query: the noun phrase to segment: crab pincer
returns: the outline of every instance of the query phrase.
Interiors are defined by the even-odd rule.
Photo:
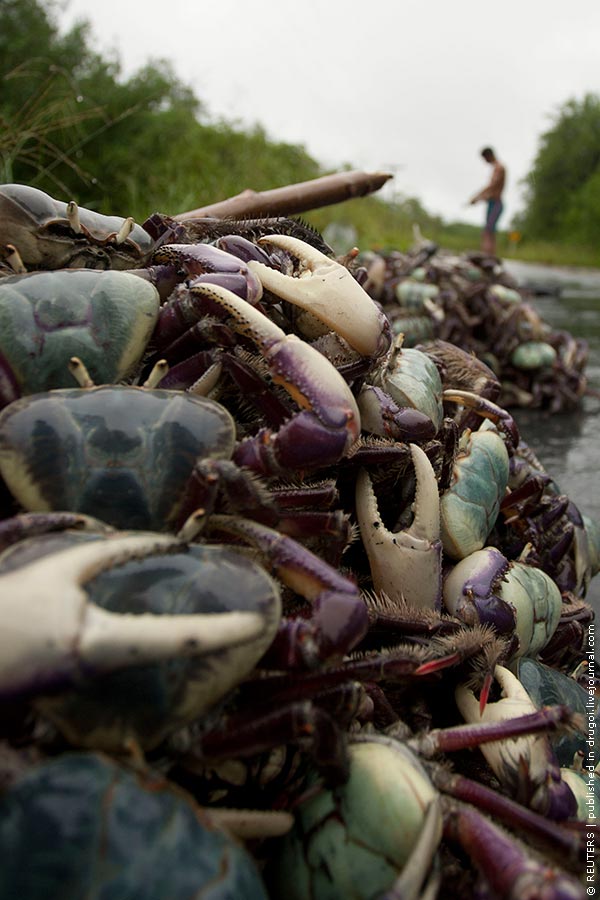
[[[441,572],[442,550],[440,535],[439,499],[437,482],[430,461],[422,449],[416,444],[411,444],[410,448],[416,476],[416,489],[414,519],[409,527],[399,532],[390,532],[385,526],[378,511],[377,500],[369,476],[364,469],[358,474],[356,490],[356,510],[362,538],[369,560],[374,589],[385,592],[391,600],[398,603],[404,601],[412,606],[439,610],[441,606]]]
[[[273,234],[260,239],[258,243],[263,246],[271,245],[288,253],[298,263],[296,275],[287,275],[256,260],[249,260],[248,268],[258,275],[264,288],[314,316],[346,340],[349,345],[363,356],[378,359],[386,353],[391,343],[391,333],[388,321],[377,305],[356,280],[349,270],[311,245],[289,235]]]
[[[257,276],[249,270],[244,261],[220,248],[210,244],[198,243],[200,244],[165,244],[158,248],[153,255],[153,262],[165,265],[173,265],[185,273],[187,277],[220,285],[238,294],[255,306],[262,294],[262,285]]]
[[[13,697],[64,689],[72,686],[85,677],[182,656],[201,655],[260,635],[264,626],[262,616],[252,612],[232,612],[223,617],[212,614],[169,616],[118,614],[102,609],[91,602],[84,585],[101,572],[120,563],[152,554],[173,552],[183,545],[177,538],[140,533],[112,537],[76,546],[4,573],[0,577],[0,607],[3,623],[2,650],[0,657],[0,697]]]
[[[351,390],[337,370],[320,352],[294,335],[288,335],[255,308],[221,286],[194,282],[189,291],[205,297],[229,316],[228,323],[236,332],[249,338],[261,352],[275,384],[281,385],[302,410],[296,413],[275,433],[267,429],[261,429],[256,436],[244,440],[235,451],[234,461],[260,474],[287,474],[289,470],[306,471],[334,464],[347,453],[360,434],[360,414]]]

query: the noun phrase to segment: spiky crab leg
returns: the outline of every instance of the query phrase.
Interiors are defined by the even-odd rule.
[[[292,539],[256,522],[238,517],[216,515],[209,518],[206,526],[209,531],[218,533],[222,532],[243,540],[259,550],[273,574],[312,604],[313,612],[309,619],[295,618],[282,622],[279,632],[267,654],[268,662],[286,668],[299,665],[315,665],[326,659],[337,659],[349,652],[364,636],[368,628],[368,611],[355,584],[317,556]]]
[[[230,317],[229,323],[234,330],[250,339],[261,352],[276,384],[280,384],[302,410],[295,414],[275,433],[263,428],[257,435],[242,442],[234,453],[234,461],[239,465],[244,465],[261,474],[288,474],[290,469],[304,471],[333,464],[343,457],[358,438],[360,431],[360,414],[351,390],[332,364],[314,348],[294,335],[287,335],[264,315],[229,291],[217,285],[193,283],[190,293],[206,297]]]
[[[482,784],[457,773],[451,772],[443,765],[430,767],[429,773],[433,783],[439,790],[457,799],[475,806],[480,810],[501,821],[509,827],[518,828],[540,841],[557,853],[565,854],[571,864],[581,860],[582,842],[578,834],[519,804],[510,798]]]
[[[359,473],[356,490],[356,509],[363,542],[369,559],[374,587],[376,591],[385,593],[392,601],[405,602],[412,606],[439,610],[441,606],[441,566],[442,552],[439,527],[439,498],[437,481],[432,467],[425,453],[417,445],[411,444],[410,448],[417,481],[414,520],[408,528],[401,532],[394,533],[387,530],[380,516],[374,491],[369,476],[364,470]]]
[[[287,252],[299,262],[298,276],[290,276],[257,261],[249,261],[248,266],[259,278],[264,288],[315,316],[331,330],[342,336],[352,348],[362,355],[378,359],[386,353],[391,343],[391,334],[388,320],[348,270],[339,263],[308,244],[292,236],[273,234],[260,239],[259,244],[265,246],[270,244]]]
[[[182,656],[196,656],[254,638],[261,633],[265,623],[257,613],[233,612],[226,616],[213,614],[172,616],[115,614],[100,608],[88,600],[84,585],[100,572],[132,559],[181,548],[181,542],[171,537],[150,534],[107,536],[105,540],[87,543],[50,555],[0,576],[0,611],[3,623],[0,658],[0,696],[17,696],[69,687],[82,677]]]
[[[496,426],[505,436],[513,448],[518,445],[520,438],[518,428],[512,416],[507,411],[490,400],[472,392],[455,389],[445,389],[443,393],[443,400],[458,403],[476,412],[479,416],[493,421]]]

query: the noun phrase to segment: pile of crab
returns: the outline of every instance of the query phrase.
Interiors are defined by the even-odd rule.
[[[586,669],[588,626],[594,615],[584,598],[600,558],[599,531],[555,485],[498,401],[500,383],[488,367],[449,342],[431,340],[424,351],[404,346],[378,305],[317,234],[294,220],[180,222],[155,214],[142,226],[59,202],[28,186],[0,187],[0,477],[0,843],[1,897],[254,898],[585,897],[586,823],[596,784],[586,725],[595,686]]]
[[[386,254],[366,253],[362,259],[368,274],[365,288],[372,297],[382,304],[396,334],[405,333],[405,342],[415,347],[432,339],[440,339],[455,344],[488,364],[501,383],[500,403],[506,408],[521,407],[538,408],[556,412],[577,408],[587,388],[585,372],[588,356],[588,343],[566,331],[554,329],[543,320],[527,292],[521,289],[497,258],[474,252],[458,256],[440,251],[433,242],[420,241],[406,255],[395,250]]]

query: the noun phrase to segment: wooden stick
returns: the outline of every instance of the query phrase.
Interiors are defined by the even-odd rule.
[[[284,216],[292,215],[374,193],[382,187],[393,175],[386,173],[369,173],[353,170],[335,174],[262,192],[257,192],[248,189],[235,196],[219,202],[174,216],[177,221],[188,221],[192,219],[208,217],[230,218]]]

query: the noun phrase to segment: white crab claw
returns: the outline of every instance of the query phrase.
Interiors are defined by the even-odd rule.
[[[377,357],[383,354],[390,345],[386,330],[386,320],[372,299],[357,282],[348,269],[310,245],[289,235],[270,235],[260,239],[259,243],[272,244],[290,252],[302,265],[298,276],[289,276],[254,260],[247,265],[259,278],[264,288],[313,315],[346,340],[349,345],[362,355]]]
[[[133,217],[127,217],[124,221],[115,237],[115,243],[119,245],[125,242],[133,230],[135,223]]]
[[[147,534],[110,537],[69,548],[0,575],[0,609],[3,624],[0,645],[0,695],[9,696],[71,686],[82,674],[98,674],[130,666],[150,663],[181,656],[199,656],[214,650],[255,639],[262,631],[265,623],[260,615],[248,612],[196,615],[139,615],[111,613],[88,601],[84,585],[102,571],[132,559],[180,548],[182,543],[173,537]]]
[[[359,473],[356,490],[356,508],[362,539],[369,559],[374,589],[379,592],[385,592],[391,600],[422,608],[439,609],[441,600],[441,553],[438,486],[433,469],[425,453],[417,445],[411,444],[410,448],[417,481],[414,518],[412,524],[404,531],[393,533],[386,528],[380,516],[374,491],[369,476],[364,470]]]
[[[77,203],[74,201],[70,201],[66,207],[66,213],[71,229],[74,233],[82,233],[82,229],[80,221],[79,210]]]
[[[503,784],[511,789],[518,799],[527,797],[533,809],[544,811],[547,807],[546,795],[554,796],[558,799],[569,791],[560,781],[558,765],[554,758],[548,738],[545,734],[533,734],[515,738],[481,744],[480,749],[491,768]],[[517,677],[506,668],[496,665],[494,677],[502,689],[501,699],[495,702],[488,702],[481,714],[480,702],[466,685],[460,685],[455,692],[457,706],[466,722],[470,724],[481,723],[503,722],[536,712],[536,708],[529,695]]]

